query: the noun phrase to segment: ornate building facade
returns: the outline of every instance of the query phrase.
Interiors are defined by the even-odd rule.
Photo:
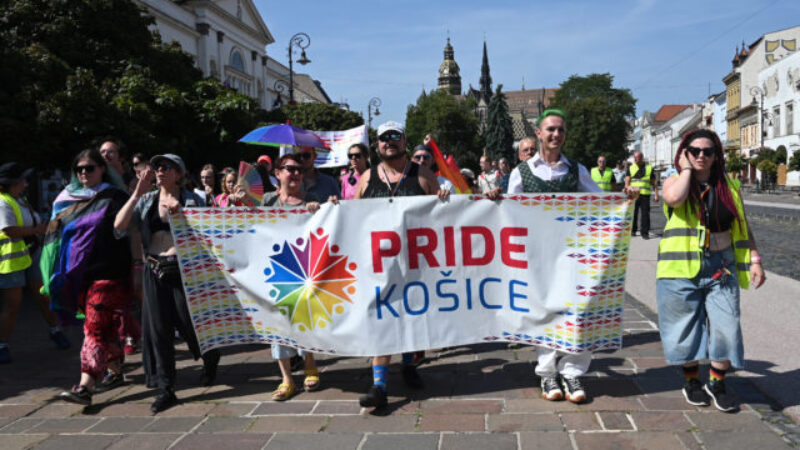
[[[461,82],[460,69],[454,58],[454,50],[450,42],[449,36],[444,51],[444,59],[439,68],[438,89],[447,92],[452,95],[461,95]]]

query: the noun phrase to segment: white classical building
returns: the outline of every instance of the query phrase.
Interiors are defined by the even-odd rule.
[[[156,20],[153,28],[158,31],[163,42],[177,42],[182,49],[194,57],[196,66],[201,70],[204,76],[216,78],[228,87],[258,100],[260,106],[265,109],[271,109],[280,95],[283,102],[288,102],[288,87],[282,96],[280,90],[284,82],[288,86],[289,80],[287,68],[267,55],[267,46],[274,43],[275,39],[262,19],[252,0],[133,0],[144,8]],[[310,83],[317,86],[308,86],[295,82],[295,101],[313,101],[331,103],[317,83]],[[285,58],[289,43],[287,39],[286,46],[281,45],[277,55]],[[294,72],[295,78],[311,77]]]
[[[764,92],[763,103],[761,112],[764,116],[761,121],[764,125],[764,146],[775,150],[784,149],[789,157],[796,151],[800,149],[800,115],[797,110],[800,105],[800,51],[778,61],[759,72],[758,81],[759,85]],[[794,172],[787,175],[787,184],[800,184],[800,174]]]

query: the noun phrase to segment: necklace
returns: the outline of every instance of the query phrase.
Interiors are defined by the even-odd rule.
[[[385,182],[390,190],[390,197],[394,197],[396,193],[407,174],[410,167],[410,164],[407,162],[405,166],[401,177],[398,181],[396,186],[392,189],[387,172],[386,172],[384,163],[380,165],[383,172],[385,178]]]

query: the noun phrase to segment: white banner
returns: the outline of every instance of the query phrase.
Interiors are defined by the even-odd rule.
[[[574,352],[621,347],[622,306],[632,213],[629,200],[617,193],[604,194],[547,194],[513,195],[497,203],[478,196],[457,195],[444,202],[432,196],[342,201],[340,205],[324,204],[315,215],[303,210],[255,208],[187,208],[171,218],[189,307],[202,350],[244,343],[278,343],[319,352],[355,356],[391,354],[489,341],[514,341]]]
[[[315,161],[315,167],[320,168],[340,167],[348,164],[348,157],[347,152],[350,146],[357,143],[362,143],[369,146],[369,142],[366,125],[362,125],[348,130],[336,131],[313,131],[330,149],[330,153],[322,150],[317,150],[317,157]]]

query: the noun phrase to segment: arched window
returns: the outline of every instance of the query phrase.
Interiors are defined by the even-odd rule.
[[[244,73],[245,72],[244,61],[240,51],[234,50],[231,55],[230,66]]]

